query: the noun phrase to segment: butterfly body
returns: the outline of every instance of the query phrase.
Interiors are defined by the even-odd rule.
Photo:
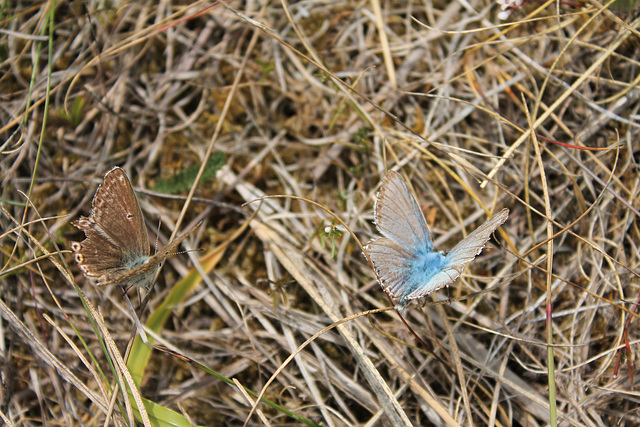
[[[426,283],[439,272],[441,271],[446,262],[446,256],[440,251],[436,252],[432,251],[430,252],[421,254],[416,257],[412,264],[412,274],[415,278],[414,282],[419,282]],[[413,290],[411,286],[406,290],[409,291]]]
[[[187,236],[189,231],[173,241],[157,254],[151,256],[147,231],[139,204],[129,180],[122,169],[115,167],[105,174],[104,183],[99,186],[93,199],[90,217],[82,217],[71,224],[84,232],[86,237],[82,242],[72,242],[71,246],[76,262],[85,276],[96,281],[97,285],[119,284],[125,286],[147,286],[164,260]]]
[[[385,291],[395,301],[397,310],[403,310],[413,301],[452,283],[459,277],[467,263],[474,259],[481,251],[495,229],[507,220],[509,209],[504,209],[465,238],[447,254],[433,249],[431,232],[417,203],[404,179],[397,172],[389,171],[383,180],[374,209],[374,217],[377,228],[383,237],[372,240],[364,248],[364,253],[373,266],[378,280]]]

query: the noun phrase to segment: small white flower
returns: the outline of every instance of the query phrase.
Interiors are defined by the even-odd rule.
[[[500,20],[504,20],[508,18],[513,11],[519,8],[522,4],[524,0],[495,0],[501,8],[503,12],[499,12],[497,16]]]

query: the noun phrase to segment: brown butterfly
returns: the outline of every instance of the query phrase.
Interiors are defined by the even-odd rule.
[[[147,286],[162,263],[195,228],[193,228],[171,242],[159,252],[151,257],[147,231],[140,207],[130,182],[123,170],[117,166],[105,174],[104,183],[99,186],[93,199],[90,217],[82,217],[71,224],[84,232],[86,237],[82,242],[72,242],[71,247],[76,262],[86,277],[95,280],[98,285],[119,284],[125,286]]]

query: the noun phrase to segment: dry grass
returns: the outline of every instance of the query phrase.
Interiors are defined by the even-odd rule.
[[[138,192],[151,234],[161,218],[159,241],[204,219],[189,245],[204,251],[174,256],[164,266],[141,318],[144,323],[165,316],[149,333],[171,352],[135,345],[128,364],[149,412],[154,426],[175,418],[176,425],[300,425],[458,425],[537,426],[558,422],[564,425],[638,425],[636,304],[639,297],[639,183],[638,111],[640,107],[638,22],[586,4],[529,3],[498,28],[497,6],[489,2],[371,2],[240,3],[67,2],[31,4],[3,12],[1,87],[2,271],[0,275],[0,415],[9,425],[105,425],[124,425],[140,415],[120,391],[113,411],[108,409],[115,382],[126,383],[116,354],[123,354],[135,328],[118,287],[97,288],[81,276],[70,255],[70,242],[83,237],[69,222],[88,212],[96,186],[110,167],[122,165],[137,190],[154,188],[154,183],[201,164],[215,151],[225,152],[226,164],[216,177],[178,191],[179,197]],[[434,233],[436,249],[448,249],[493,213],[507,206],[512,215],[458,282],[433,296],[448,303],[413,307],[403,313],[424,346],[392,310],[357,316],[389,305],[359,247],[376,235],[371,214],[379,180],[393,167],[410,181]],[[299,418],[262,402],[250,417],[252,397],[238,386],[260,393]],[[337,215],[304,200],[280,197],[240,206],[263,195],[290,195],[314,201]],[[188,268],[201,258],[205,279]],[[283,365],[313,335],[314,339]]]

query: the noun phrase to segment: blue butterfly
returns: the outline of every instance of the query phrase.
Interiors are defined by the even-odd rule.
[[[374,210],[374,222],[382,237],[370,241],[364,248],[364,254],[372,264],[378,280],[384,290],[396,303],[395,309],[401,311],[415,300],[452,283],[461,275],[466,265],[480,253],[493,232],[508,219],[509,210],[505,208],[470,234],[453,248],[448,254],[433,249],[431,232],[421,211],[407,184],[400,174],[390,170],[383,179]]]

